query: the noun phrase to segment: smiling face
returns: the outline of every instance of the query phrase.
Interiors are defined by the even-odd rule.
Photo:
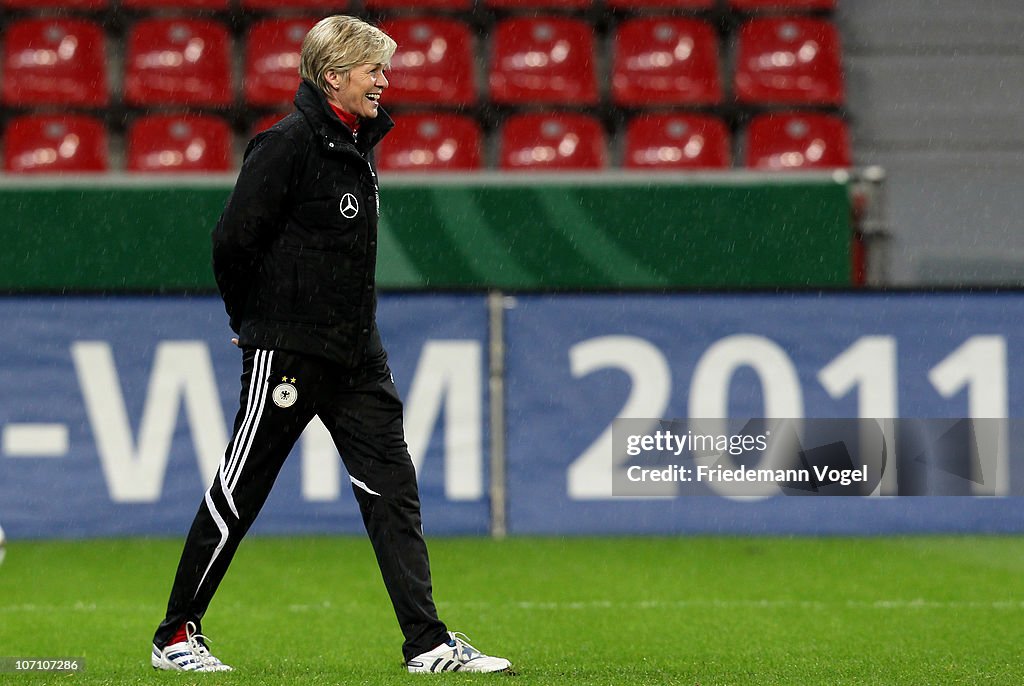
[[[349,113],[359,117],[371,119],[377,116],[380,96],[390,83],[384,74],[385,64],[360,64],[344,73],[333,70],[327,70],[324,75],[328,85],[327,97],[331,103]]]

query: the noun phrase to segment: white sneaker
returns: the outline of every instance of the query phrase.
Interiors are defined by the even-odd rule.
[[[428,673],[454,671],[489,673],[508,671],[511,666],[510,661],[504,658],[487,656],[470,645],[466,636],[460,633],[449,632],[449,641],[441,644],[432,650],[421,654],[408,661],[407,668],[409,673]]]
[[[196,628],[194,622],[187,622],[186,627],[186,641],[169,644],[162,650],[155,645],[152,646],[151,663],[153,668],[163,670],[209,672],[232,671],[233,668],[223,663],[211,653],[203,641],[208,640],[201,634],[196,633]]]

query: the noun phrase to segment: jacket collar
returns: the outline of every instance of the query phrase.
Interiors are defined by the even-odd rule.
[[[383,108],[378,108],[377,118],[361,120],[358,136],[354,136],[351,130],[343,124],[331,109],[323,92],[313,82],[303,79],[294,98],[294,104],[305,117],[317,135],[329,141],[354,147],[362,155],[366,155],[394,126],[394,122]]]

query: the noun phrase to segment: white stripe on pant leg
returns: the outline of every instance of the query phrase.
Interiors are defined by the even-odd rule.
[[[355,485],[364,491],[371,495],[381,496],[381,494],[369,488],[366,483],[350,475],[350,481]]]
[[[225,481],[229,478],[237,464],[238,457],[252,424],[255,413],[267,375],[265,367],[267,352],[262,350],[257,350],[254,359],[253,375],[250,382],[245,415],[237,433],[233,440],[231,454],[224,471]]]
[[[251,435],[255,433],[262,406],[269,383],[270,364],[272,357],[272,351],[257,351],[253,374],[254,378],[250,383],[250,389],[246,412],[242,425],[233,440],[232,453],[224,474],[226,482],[231,482],[234,474],[238,469],[244,446],[248,440],[251,444]]]
[[[239,515],[231,493],[227,486],[227,473],[232,471],[242,444],[252,423],[254,410],[257,404],[257,399],[265,390],[266,379],[269,375],[264,365],[267,355],[266,351],[257,350],[254,358],[253,375],[250,384],[245,415],[238,432],[233,438],[231,456],[229,460],[222,461],[220,472],[220,478],[223,492],[232,514],[238,519]]]
[[[228,527],[213,503],[211,495],[212,488],[206,492],[205,499],[206,504],[221,534],[220,542],[217,546],[203,575],[196,587],[194,599],[201,587],[214,563],[223,549],[229,537]]]
[[[260,371],[262,367],[263,354],[261,350],[257,350],[254,356],[252,376],[250,380],[245,410],[242,421],[236,433],[232,438],[230,455],[226,456],[221,466],[221,476],[225,480],[235,461],[239,448],[239,444],[246,432],[251,419],[251,415],[256,402],[255,394],[261,378]]]
[[[244,449],[240,455],[237,467],[232,475],[229,476],[229,489],[232,493],[237,484],[250,452],[255,436],[258,432],[260,421],[266,402],[268,382],[260,398],[258,408],[253,425]],[[272,362],[273,354],[271,350],[267,360],[267,369],[269,370]]]
[[[236,519],[240,519],[237,508],[235,504],[231,493],[228,489],[222,473],[220,477],[222,491],[224,494],[229,507]]]

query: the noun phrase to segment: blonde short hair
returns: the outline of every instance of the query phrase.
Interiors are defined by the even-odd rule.
[[[325,72],[332,69],[343,74],[362,64],[384,64],[387,68],[398,45],[394,40],[378,28],[357,18],[343,15],[335,15],[324,18],[311,28],[303,40],[299,71],[301,77],[313,82],[323,91],[327,91]]]

